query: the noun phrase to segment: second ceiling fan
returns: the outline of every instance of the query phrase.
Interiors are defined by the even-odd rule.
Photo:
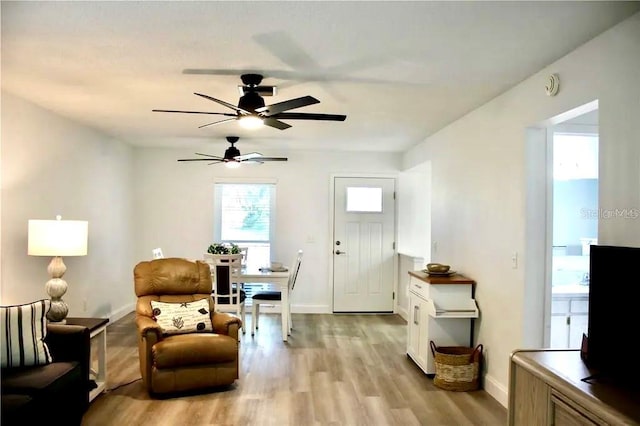
[[[239,136],[227,136],[226,140],[232,145],[226,149],[223,157],[208,154],[196,153],[196,155],[202,156],[198,158],[178,159],[177,161],[182,162],[205,161],[210,164],[223,163],[229,168],[234,168],[238,167],[243,163],[248,163],[261,164],[265,162],[278,161],[286,161],[289,159],[285,157],[266,157],[259,153],[255,152],[243,155],[240,152],[234,145],[239,139]]]
[[[342,121],[346,120],[346,115],[310,113],[288,112],[288,111],[321,102],[312,96],[299,97],[270,105],[266,105],[260,93],[272,94],[275,88],[271,86],[260,86],[263,76],[259,74],[244,74],[240,77],[244,85],[240,87],[243,94],[240,98],[237,106],[219,99],[200,93],[193,94],[212,101],[234,110],[233,113],[157,109],[151,111],[156,112],[220,115],[230,117],[199,126],[201,128],[237,120],[245,127],[250,128],[264,125],[283,130],[292,126],[280,120],[307,120]]]

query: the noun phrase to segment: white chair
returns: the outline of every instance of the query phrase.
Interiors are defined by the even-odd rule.
[[[259,309],[261,304],[275,306],[282,305],[282,295],[281,291],[262,291],[255,293],[252,297],[252,336],[254,335],[258,327],[259,319]],[[290,274],[288,284],[289,296],[292,294],[300,267],[303,254],[303,250],[299,250],[293,263],[290,268]],[[287,310],[288,314],[287,320],[288,328],[288,334],[290,334],[293,327],[290,304],[291,297],[289,297],[289,305]]]
[[[240,254],[242,254],[242,266],[245,267],[247,266],[247,260],[249,247],[243,246],[239,246]]]
[[[246,294],[242,287],[239,280],[241,271],[242,254],[214,254],[206,253],[203,260],[208,263],[211,269],[213,286],[212,294],[215,310],[221,312],[230,312],[234,313],[240,317],[242,321],[242,333],[245,334],[245,304]]]

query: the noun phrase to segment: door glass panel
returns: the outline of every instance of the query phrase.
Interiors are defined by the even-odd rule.
[[[346,187],[346,194],[347,199],[346,206],[346,212],[374,212],[378,213],[382,212],[382,187]]]

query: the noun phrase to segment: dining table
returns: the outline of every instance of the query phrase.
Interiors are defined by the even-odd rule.
[[[290,274],[289,270],[279,271],[273,271],[267,268],[261,268],[257,269],[251,268],[242,268],[240,273],[239,284],[252,283],[268,283],[277,286],[281,292],[281,322],[283,341],[287,342],[289,326],[288,321],[290,305],[289,304],[289,282]],[[253,317],[251,321],[256,321]]]

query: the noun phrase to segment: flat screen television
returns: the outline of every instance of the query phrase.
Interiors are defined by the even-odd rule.
[[[619,382],[637,382],[640,377],[640,370],[635,359],[638,355],[636,347],[639,335],[638,328],[640,324],[640,276],[636,268],[640,268],[640,247],[630,247],[603,245],[591,245],[590,251],[589,300],[587,343],[584,358],[586,365],[595,372],[593,380],[601,379]]]

